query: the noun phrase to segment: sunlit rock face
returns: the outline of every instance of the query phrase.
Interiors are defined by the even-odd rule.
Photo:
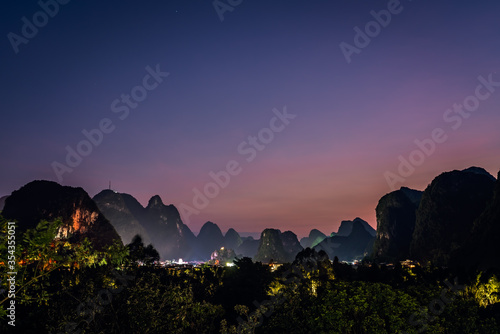
[[[58,231],[57,238],[68,238],[76,233],[80,233],[82,234],[86,232],[89,225],[93,225],[97,220],[100,215],[96,212],[91,212],[87,210],[79,208],[76,208],[74,212],[71,217],[70,223],[62,227]]]
[[[403,187],[399,190],[387,194],[380,199],[376,208],[377,228],[377,234],[374,246],[374,257],[378,260],[392,262],[409,258],[409,252],[412,235],[414,231],[416,219],[416,212],[420,203],[422,192]]]
[[[410,248],[410,255],[413,259],[425,262],[430,261],[437,266],[448,266],[450,258],[450,254],[459,249],[471,236],[475,220],[481,215],[492,198],[495,185],[495,178],[481,168],[474,167],[461,171],[446,172],[436,177],[423,193],[420,205],[417,211],[415,228]]]
[[[63,225],[58,229],[57,237],[68,239],[78,242],[87,237],[98,249],[111,244],[116,240],[120,242],[122,241],[114,228],[99,210],[96,204],[82,188],[63,186],[51,181],[33,181],[15,191],[7,198],[2,214],[6,219],[18,221],[20,232],[33,228],[42,220],[52,221],[58,218],[62,219]]]

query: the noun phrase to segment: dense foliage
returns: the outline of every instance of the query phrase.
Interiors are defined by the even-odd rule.
[[[76,244],[54,238],[59,222],[42,221],[36,228],[17,236],[15,255],[17,263],[16,310],[16,332],[28,333],[423,333],[496,333],[500,331],[499,302],[500,283],[495,273],[485,272],[457,279],[449,270],[431,267],[389,267],[365,264],[356,267],[330,260],[323,254],[307,249],[300,253],[293,263],[270,266],[255,262],[248,258],[236,259],[233,267],[209,266],[160,267],[154,264],[159,255],[152,247],[143,245],[139,237],[127,246],[117,244],[97,252],[87,241]],[[1,219],[0,254],[2,289],[7,289],[7,222]],[[7,291],[0,293],[0,329],[2,333],[12,329],[6,316]]]

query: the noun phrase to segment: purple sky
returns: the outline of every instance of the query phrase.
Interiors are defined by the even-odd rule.
[[[500,3],[493,1],[401,1],[399,5],[394,1],[243,1],[220,18],[210,1],[71,1],[45,22],[37,1],[2,2],[0,26],[5,37],[0,52],[2,63],[2,130],[0,134],[0,197],[35,179],[46,179],[83,188],[92,196],[108,186],[136,197],[144,206],[155,193],[179,208],[193,207],[194,188],[202,190],[212,179],[208,173],[224,170],[229,161],[237,161],[240,169],[196,215],[182,210],[184,220],[196,234],[203,223],[209,220],[218,224],[224,232],[231,226],[240,231],[260,231],[268,226],[293,231],[301,237],[315,227],[328,234],[338,229],[340,221],[360,216],[376,228],[375,208],[380,197],[391,191],[385,172],[398,174],[399,156],[416,162],[415,170],[394,181],[393,187],[406,186],[422,190],[442,171],[482,166],[495,176],[500,168],[500,84],[483,85],[478,77],[500,83]],[[370,13],[389,8],[395,12],[386,27],[371,31],[370,43],[351,55],[349,64],[340,47],[342,41],[355,47],[355,26],[364,31],[366,24],[375,19]],[[91,150],[71,172],[56,174],[52,165],[66,165],[67,146],[75,150],[80,142],[87,139],[81,131],[96,129],[109,118],[102,139],[96,134]],[[431,138],[434,129],[447,139],[422,158],[414,141]],[[40,28],[22,43],[24,18],[32,23],[35,16]],[[272,119],[286,107],[287,113],[296,116],[283,122]],[[121,96],[132,94],[143,101],[128,106]],[[157,68],[169,76],[144,78]],[[464,104],[473,111],[453,111],[453,104]],[[260,135],[265,145],[258,141],[253,150],[250,137]],[[269,131],[270,121],[278,132]]]

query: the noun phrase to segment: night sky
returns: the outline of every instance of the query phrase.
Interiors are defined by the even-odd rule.
[[[441,172],[480,165],[495,176],[500,168],[500,19],[500,1],[400,1],[255,1],[220,0],[217,11],[211,1],[75,1],[48,7],[53,17],[43,14],[38,1],[2,1],[1,8],[2,127],[0,134],[0,197],[37,178],[83,187],[92,197],[110,184],[115,191],[132,194],[145,206],[152,195],[159,194],[165,203],[180,208],[184,221],[196,234],[204,221],[215,221],[224,233],[230,226],[241,232],[259,232],[267,227],[293,231],[301,237],[315,227],[328,234],[337,230],[341,221],[360,216],[376,228],[375,206],[382,195],[404,186],[422,190]],[[211,198],[202,201],[193,189],[206,189]],[[68,149],[82,155],[67,161]],[[218,173],[220,186],[213,182],[210,172]],[[400,156],[411,165],[399,168]],[[381,12],[378,24],[370,11]],[[28,26],[38,21],[37,32]],[[415,139],[424,144],[419,152]]]

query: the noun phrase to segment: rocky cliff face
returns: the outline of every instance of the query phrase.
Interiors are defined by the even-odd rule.
[[[271,261],[280,263],[289,262],[293,260],[285,250],[281,238],[281,234],[280,230],[274,229],[265,229],[261,234],[261,236],[258,250],[254,260],[262,262],[267,263]]]
[[[59,228],[57,237],[79,242],[87,237],[97,249],[110,245],[115,241],[121,242],[121,238],[110,223],[100,211],[95,203],[83,189],[63,186],[51,181],[33,181],[15,191],[7,198],[2,214],[5,218],[18,221],[20,232],[33,228],[42,220],[52,221],[58,218],[62,219],[63,225]]]
[[[289,257],[293,260],[298,253],[303,250],[303,248],[300,244],[296,234],[290,231],[286,231],[281,234],[281,238],[284,249],[287,254],[289,254]]]
[[[416,223],[409,252],[412,258],[424,262],[430,261],[436,265],[449,265],[450,254],[465,244],[470,237],[474,222],[482,213],[493,196],[493,191],[495,183],[494,178],[484,170],[475,167],[466,170],[447,172],[436,177],[423,193],[420,205],[416,214]]]
[[[157,194],[150,199],[147,206],[144,211],[144,217],[141,222],[148,233],[154,246],[158,251],[162,260],[170,260],[182,258],[185,260],[195,258],[193,247],[196,239],[194,235],[187,226],[183,224],[179,213],[174,205],[164,205],[160,197]]]
[[[274,229],[266,229],[262,232],[257,253],[254,258],[254,260],[266,263],[271,261],[278,263],[292,262],[297,254],[303,249],[298,240],[296,235],[292,231],[287,231],[282,234],[280,230]]]
[[[392,262],[409,258],[410,245],[415,227],[416,217],[416,212],[420,203],[422,192],[406,188],[401,188],[400,190],[394,191],[384,196],[380,199],[376,208],[377,228],[377,233],[374,245],[374,256],[377,260]]]
[[[103,190],[93,198],[99,209],[112,224],[122,239],[124,244],[128,244],[131,242],[135,235],[140,235],[145,245],[150,244],[151,240],[148,233],[141,224],[140,221],[144,220],[145,210],[137,200],[130,195],[116,192],[111,190]]]

